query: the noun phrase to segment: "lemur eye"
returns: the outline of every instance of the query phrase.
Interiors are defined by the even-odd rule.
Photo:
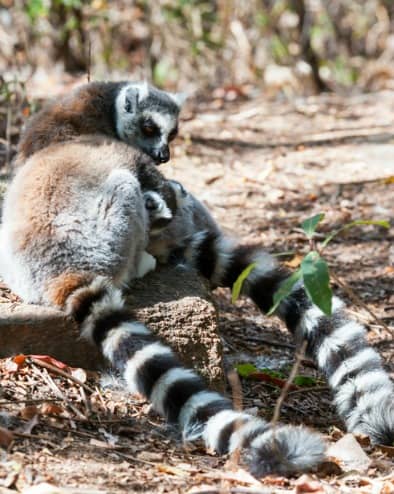
[[[141,123],[141,130],[144,135],[148,137],[152,137],[158,134],[160,132],[159,131],[157,127],[153,122],[149,121],[145,121]]]
[[[143,131],[145,135],[151,136],[154,135],[155,131],[154,127],[146,125],[142,127],[142,131]]]

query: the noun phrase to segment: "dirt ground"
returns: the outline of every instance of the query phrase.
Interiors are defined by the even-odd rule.
[[[162,168],[167,176],[178,180],[205,202],[223,228],[245,242],[259,243],[272,253],[281,253],[284,261],[295,267],[309,246],[300,228],[301,221],[318,213],[326,214],[320,232],[327,233],[354,219],[392,219],[394,210],[394,93],[385,93],[348,97],[328,95],[293,101],[270,102],[259,96],[250,101],[226,102],[221,97],[197,104],[190,102],[184,112],[180,135],[174,147],[174,159]],[[0,483],[10,493],[41,482],[71,488],[63,492],[116,493],[146,492],[153,493],[200,493],[347,492],[387,494],[394,491],[393,448],[371,447],[364,439],[362,447],[370,460],[362,470],[341,468],[332,463],[308,477],[254,479],[232,461],[208,455],[198,446],[182,445],[178,439],[149,408],[148,404],[119,390],[104,386],[98,375],[77,373],[78,379],[85,381],[85,387],[48,371],[39,363],[2,361],[2,408],[18,415],[19,433],[1,454]],[[355,228],[336,238],[326,249],[325,256],[339,281],[334,281],[333,288],[349,302],[351,315],[368,326],[370,342],[379,349],[393,378],[394,364],[394,346],[392,334],[394,327],[394,262],[393,229],[366,226]],[[238,363],[253,363],[262,368],[289,369],[294,355],[291,338],[277,320],[264,317],[245,299],[232,304],[228,291],[218,289],[215,294],[220,316],[220,326],[228,369]],[[332,442],[343,436],[343,428],[330,404],[330,395],[323,383],[290,393],[282,406],[281,421],[303,423],[319,429]],[[243,405],[270,419],[281,389],[271,384],[244,379],[242,383]],[[316,377],[316,370],[305,361],[299,373]],[[360,300],[349,300],[349,287]],[[8,441],[0,435],[0,443]],[[338,282],[346,286],[345,293]]]

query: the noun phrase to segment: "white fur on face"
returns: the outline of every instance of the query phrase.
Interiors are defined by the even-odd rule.
[[[146,116],[153,120],[153,121],[157,126],[160,130],[161,134],[160,145],[168,143],[168,137],[170,133],[176,125],[177,121],[177,117],[174,115],[164,113],[156,112],[146,112]]]
[[[173,216],[171,211],[168,207],[166,202],[157,192],[153,191],[145,191],[144,196],[145,202],[149,197],[155,204],[155,208],[148,210],[149,216],[151,221],[162,219],[171,219]]]
[[[143,100],[149,96],[149,85],[147,81],[146,80],[140,83],[129,84],[128,87],[133,89],[137,91],[138,95],[138,101],[142,101]]]
[[[126,131],[127,125],[135,116],[136,107],[132,109],[132,112],[128,112],[126,109],[127,98],[128,94],[134,92],[136,96],[135,101],[136,103],[142,101],[149,96],[149,84],[145,81],[140,83],[131,83],[124,86],[119,92],[115,100],[116,118],[116,129],[118,134],[122,140],[127,140],[128,134]]]
[[[119,92],[115,100],[116,118],[116,129],[118,134],[120,138],[125,139],[126,137],[124,130],[125,128],[125,123],[128,118],[128,113],[126,110],[126,96],[130,86],[126,85]]]

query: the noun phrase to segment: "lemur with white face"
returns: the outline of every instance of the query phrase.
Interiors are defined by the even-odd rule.
[[[60,99],[49,102],[45,107],[29,120],[19,142],[16,165],[20,165],[31,155],[50,144],[69,141],[70,139],[84,135],[100,134],[120,140],[142,150],[158,164],[167,162],[170,158],[169,144],[176,137],[178,130],[178,119],[180,110],[186,95],[158,90],[146,83],[114,82],[94,82],[80,87]]]
[[[272,305],[275,291],[288,274],[270,255],[257,248],[239,245],[224,236],[206,209],[177,183],[170,183],[177,199],[173,218],[160,233],[153,228],[149,238],[149,201],[143,200],[143,183],[155,175],[156,168],[139,151],[120,141],[121,131],[106,138],[103,128],[94,129],[92,117],[90,124],[95,134],[51,144],[51,138],[42,139],[47,148],[24,154],[25,163],[18,172],[6,195],[0,245],[0,272],[12,289],[26,300],[49,304],[63,309],[80,323],[82,334],[96,344],[113,366],[121,372],[130,391],[137,391],[148,398],[156,411],[178,426],[185,440],[204,439],[205,445],[221,454],[243,447],[253,472],[260,475],[273,471],[286,474],[309,469],[324,459],[324,443],[318,435],[302,427],[278,426],[273,429],[270,424],[247,413],[235,411],[230,400],[208,389],[200,377],[184,367],[171,349],[152,334],[146,326],[135,320],[131,311],[124,304],[121,288],[125,282],[152,267],[143,260],[146,249],[166,263],[174,250],[181,249],[185,259],[215,286],[231,287],[241,272],[254,261],[257,265],[244,284],[243,291],[266,313]],[[297,341],[307,340],[307,352],[328,380],[338,412],[349,430],[368,434],[374,442],[391,444],[394,438],[394,413],[393,384],[382,366],[379,355],[367,344],[364,327],[346,318],[341,300],[335,297],[332,317],[324,316],[309,300],[302,285],[298,284],[277,309],[276,314],[283,319]],[[121,122],[113,122],[111,129],[125,128]]]

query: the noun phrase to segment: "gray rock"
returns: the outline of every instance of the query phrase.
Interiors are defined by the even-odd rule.
[[[131,308],[135,308],[137,318],[147,324],[179,353],[185,364],[198,370],[215,388],[222,389],[224,380],[222,365],[222,349],[218,330],[216,310],[207,287],[194,271],[165,266],[135,282],[127,298]],[[105,365],[97,350],[87,342],[79,339],[79,331],[76,323],[60,311],[45,307],[18,303],[0,303],[0,358],[22,353],[27,354],[48,354],[72,366],[90,369],[102,369]]]

